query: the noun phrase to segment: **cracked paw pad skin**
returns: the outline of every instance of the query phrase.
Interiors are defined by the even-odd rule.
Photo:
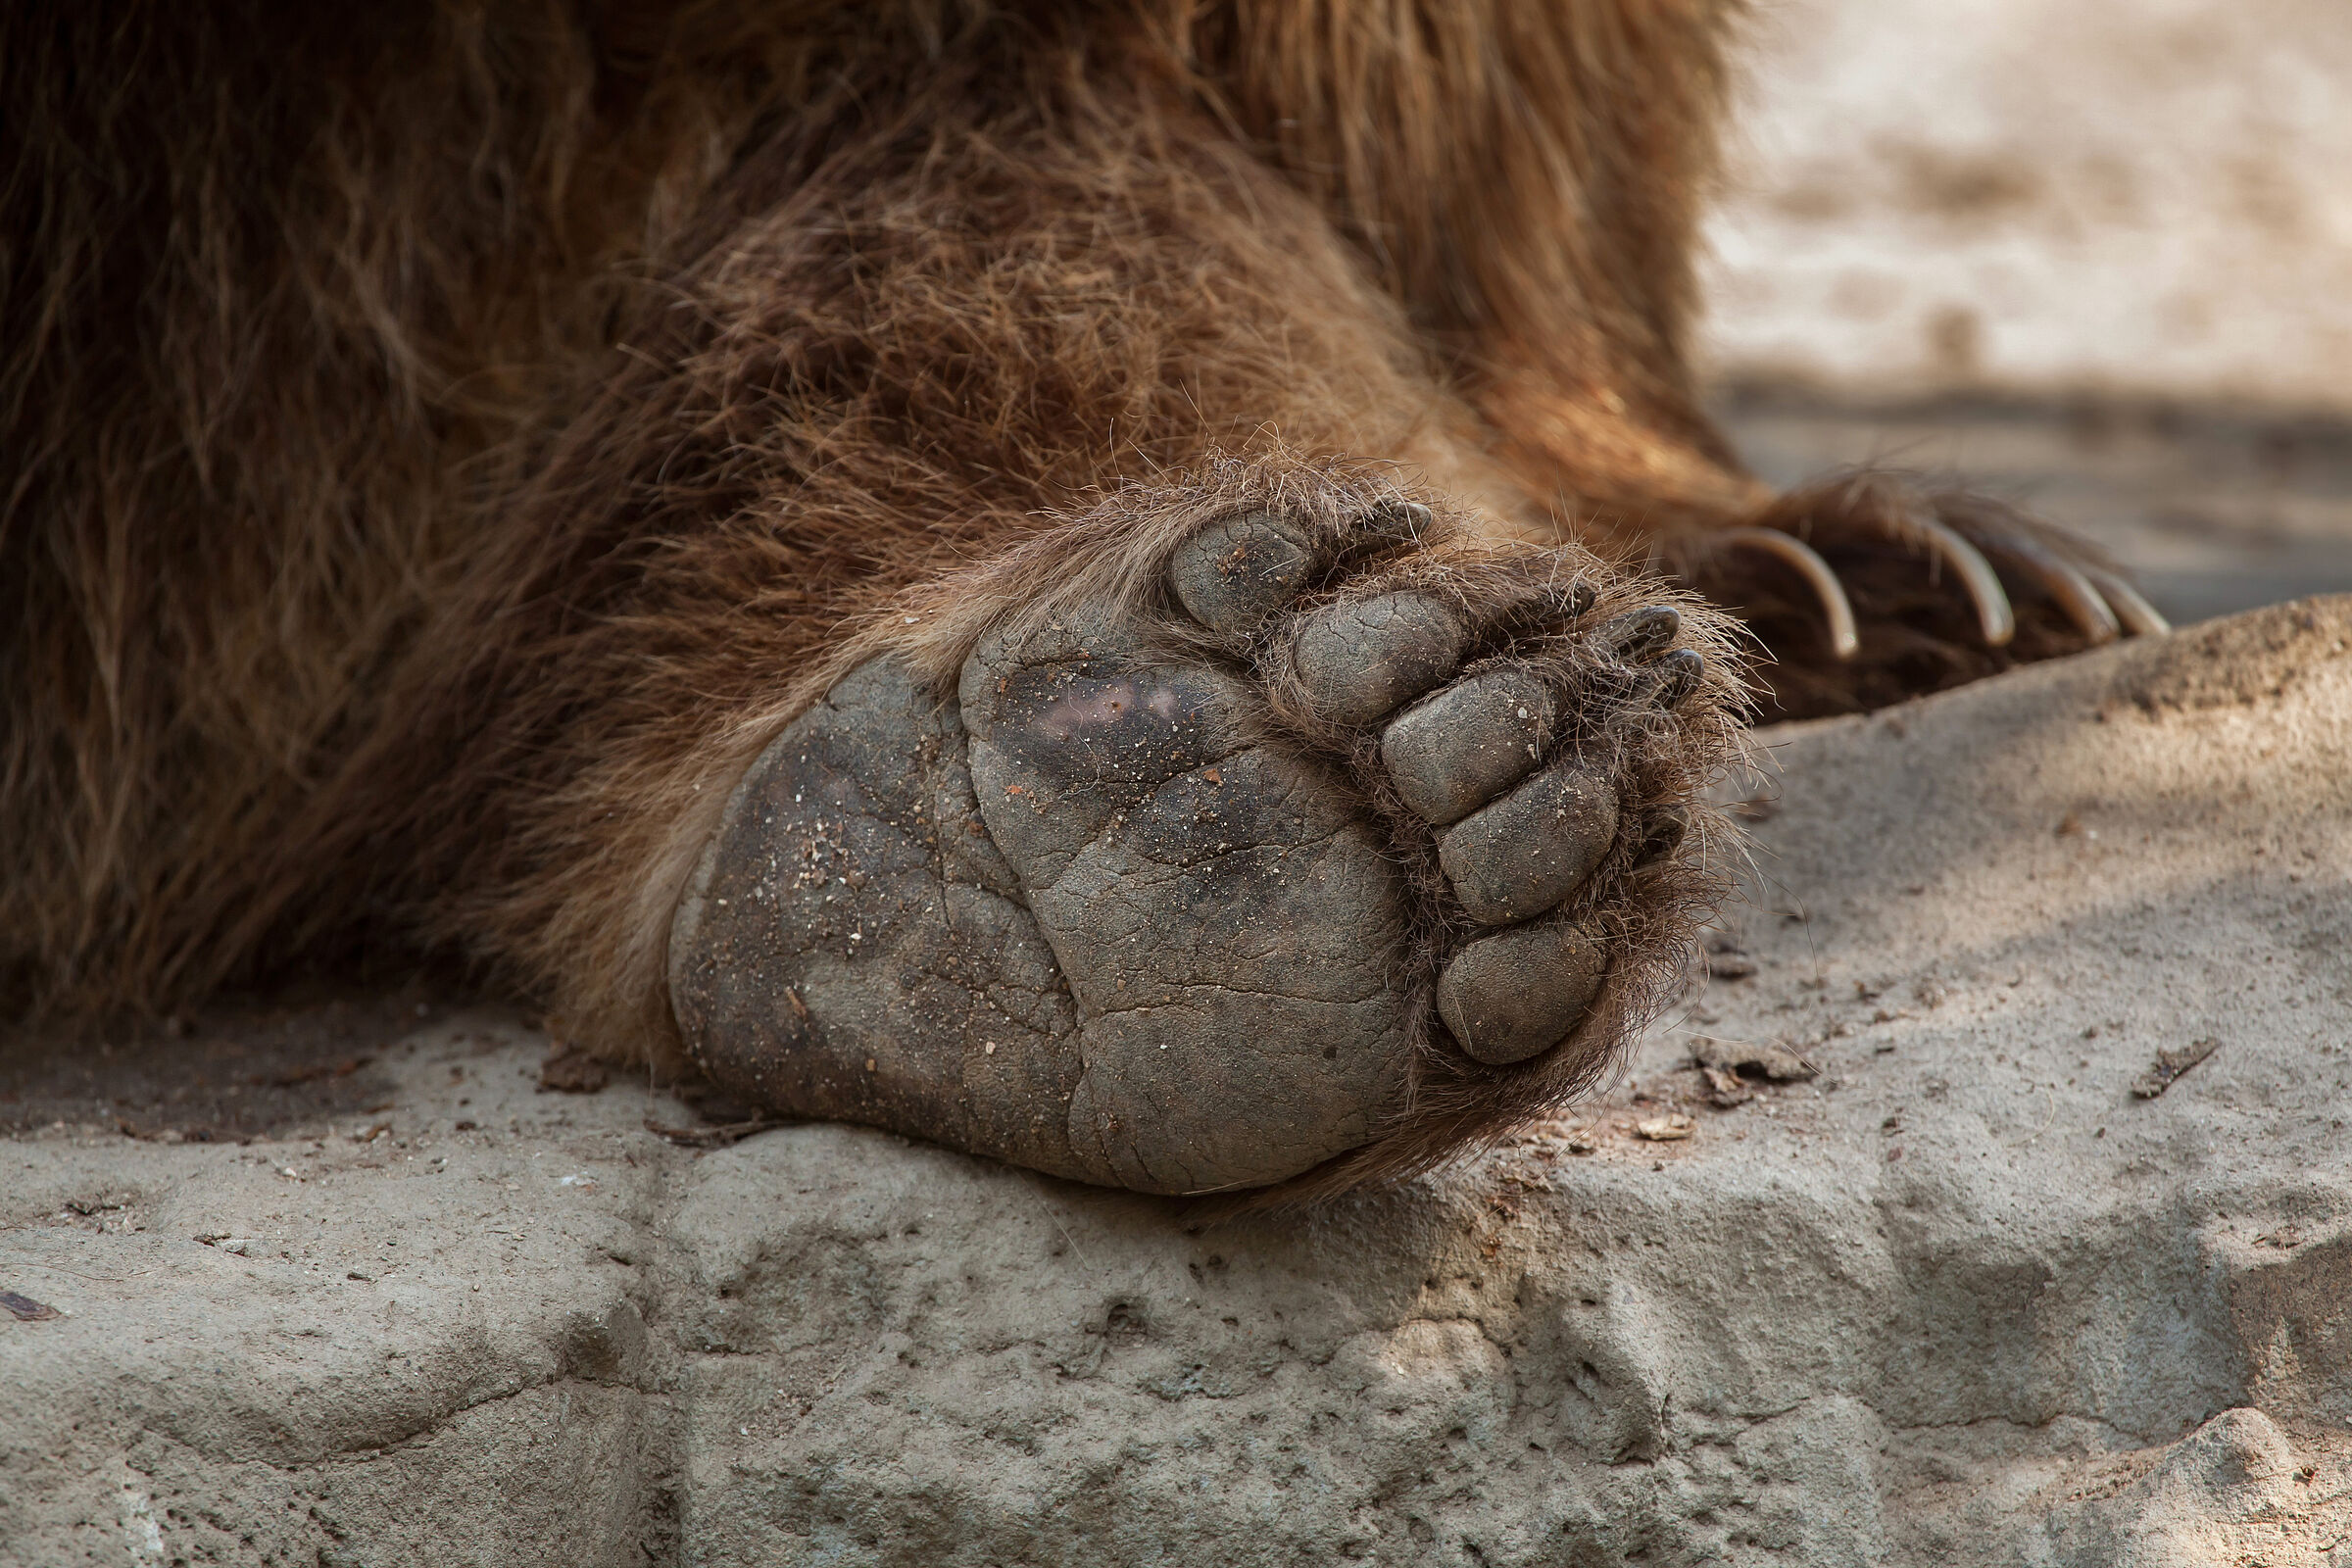
[[[1687,832],[1697,783],[1729,754],[1733,685],[1721,635],[1576,554],[1395,538],[1395,510],[1338,500],[1308,517],[1253,509],[1185,531],[1138,591],[1004,621],[975,639],[951,687],[888,652],[859,663],[775,737],[737,786],[678,910],[670,943],[671,998],[690,1052],[712,1077],[777,1110],[879,1125],[1079,1180],[1164,1194],[1227,1193],[1288,1183],[1342,1185],[1427,1162],[1583,1085],[1621,1042],[1686,942],[1700,887]]]

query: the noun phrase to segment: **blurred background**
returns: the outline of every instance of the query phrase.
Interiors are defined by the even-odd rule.
[[[2158,606],[2180,623],[2318,591],[2352,591],[2352,0],[1760,0],[1727,191],[1711,225],[1702,354],[1726,426],[1757,471],[1784,484],[1842,464],[1872,462],[1968,480],[2096,539],[2136,571]]]

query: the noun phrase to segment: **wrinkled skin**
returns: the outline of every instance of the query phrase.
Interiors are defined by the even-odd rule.
[[[1547,602],[1547,659],[1513,659],[1474,602],[1332,564],[1333,547],[1281,518],[1255,514],[1212,524],[1174,550],[1158,600],[990,632],[965,660],[955,694],[933,694],[895,657],[864,662],[774,741],[738,788],[672,932],[672,995],[690,1049],[715,1078],[784,1110],[889,1126],[1057,1174],[1155,1193],[1207,1193],[1280,1182],[1364,1145],[1410,1112],[1415,1054],[1433,1049],[1496,1069],[1569,1047],[1607,981],[1611,950],[1578,892],[1628,832],[1650,833],[1671,814],[1620,807],[1617,781],[1560,688],[1561,638],[1613,672],[1629,703],[1665,722],[1701,675],[1700,655],[1674,648],[1676,612],[1650,608],[1582,628],[1589,588]],[[1410,874],[1413,854],[1443,868],[1443,880]]]

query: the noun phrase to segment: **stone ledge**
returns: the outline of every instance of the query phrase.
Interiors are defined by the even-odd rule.
[[[1758,785],[1754,897],[1726,922],[1716,980],[1647,1040],[1626,1082],[1587,1111],[1425,1181],[1322,1209],[1202,1227],[1168,1202],[1067,1185],[853,1128],[801,1126],[697,1155],[644,1130],[688,1112],[641,1085],[577,1098],[533,1092],[541,1036],[489,1011],[437,1017],[375,1061],[392,1106],[247,1145],[157,1144],[69,1125],[0,1141],[0,1285],[62,1315],[0,1322],[0,1563],[867,1564],[1791,1562],[1826,1565],[2237,1561],[2339,1566],[2352,1512],[2352,601],[2332,599],[2034,670],[1874,716],[1764,732],[1779,779]],[[1817,1077],[1715,1083],[1690,1065],[1693,1036],[1793,1051]],[[2220,1048],[2152,1100],[2131,1092],[2160,1051],[2210,1037]]]

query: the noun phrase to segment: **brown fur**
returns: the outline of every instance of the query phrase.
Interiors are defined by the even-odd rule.
[[[1220,461],[1344,455],[1397,464],[1505,535],[1658,551],[1707,579],[1697,531],[1768,505],[1698,410],[1685,359],[1691,223],[1711,172],[1734,0],[1163,0],[1141,5],[488,0],[349,8],[145,4],[16,9],[0,26],[8,141],[1,410],[11,466],[1,517],[0,971],[15,1009],[156,1008],[297,964],[443,951],[550,1006],[607,1054],[662,1056],[673,1040],[659,976],[668,908],[734,775],[808,695],[861,650],[897,645],[943,668],[991,617],[1067,583],[1067,520],[1121,485]]]

